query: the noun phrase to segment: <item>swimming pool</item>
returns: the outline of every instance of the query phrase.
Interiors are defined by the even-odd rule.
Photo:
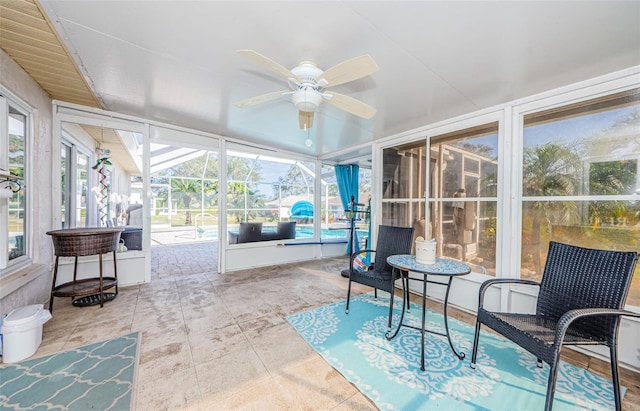
[[[321,238],[326,239],[346,239],[348,235],[348,229],[334,228],[321,228]],[[297,225],[296,228],[296,239],[303,238],[313,238],[314,230],[313,226]],[[218,231],[214,227],[207,229],[198,229],[198,238],[214,239],[218,239]],[[236,232],[238,231],[238,225],[228,226],[229,231]],[[264,226],[264,231],[275,230],[275,226]],[[366,234],[367,230],[357,230],[360,235]]]

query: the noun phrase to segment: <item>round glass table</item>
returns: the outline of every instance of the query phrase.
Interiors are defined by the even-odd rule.
[[[424,362],[424,350],[425,334],[428,333],[440,335],[446,337],[453,352],[459,359],[463,359],[465,354],[456,350],[452,343],[449,332],[447,310],[449,293],[452,281],[454,277],[464,275],[470,273],[470,267],[460,262],[443,258],[436,258],[435,264],[426,264],[418,263],[414,255],[392,255],[387,258],[387,263],[392,266],[394,270],[399,270],[402,281],[403,293],[406,302],[409,300],[409,280],[421,281],[423,285],[422,290],[422,308],[421,327],[417,327],[403,322],[407,304],[403,304],[400,320],[396,329],[393,333],[387,333],[386,338],[390,340],[397,336],[402,326],[418,330],[421,332],[421,370],[425,371]],[[443,306],[445,331],[444,333],[425,329],[426,311],[427,283],[442,285],[446,287],[445,297]],[[429,275],[442,277],[445,282],[435,281],[428,279]],[[409,273],[414,273],[419,276],[410,276]]]

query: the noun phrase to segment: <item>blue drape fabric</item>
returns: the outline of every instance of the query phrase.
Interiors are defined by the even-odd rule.
[[[358,164],[348,164],[344,165],[335,165],[335,171],[338,188],[342,204],[345,210],[349,210],[351,207],[351,197],[353,196],[356,203],[358,202],[359,168]],[[350,254],[352,242],[354,242],[354,250],[358,249],[357,231],[353,230],[354,238],[349,238],[347,243],[346,254]]]

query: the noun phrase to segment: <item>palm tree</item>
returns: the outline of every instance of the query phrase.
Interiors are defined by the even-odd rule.
[[[171,181],[171,186],[172,192],[182,195],[182,201],[186,210],[185,221],[185,225],[192,225],[190,206],[192,199],[191,195],[198,193],[202,188],[201,182],[197,180],[192,179],[188,179],[173,178]]]
[[[576,203],[572,201],[526,201],[526,197],[543,197],[576,195],[579,188],[582,164],[580,155],[574,147],[566,146],[551,142],[543,145],[525,148],[524,152],[523,173],[523,254],[527,251],[531,254],[535,272],[541,275],[542,271],[541,251],[541,239],[543,235],[550,237],[552,224],[571,225],[579,221],[579,215]]]

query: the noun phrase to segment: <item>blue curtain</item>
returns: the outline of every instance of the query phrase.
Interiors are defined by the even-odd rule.
[[[347,165],[336,165],[335,170],[336,178],[341,200],[344,208],[346,210],[350,209],[351,205],[351,197],[353,196],[356,203],[358,202],[359,166],[355,164],[349,164]],[[356,250],[358,249],[357,233],[354,229],[354,239],[350,238],[349,237],[346,250],[346,254],[350,254],[351,250],[352,241],[355,242],[353,249]]]

